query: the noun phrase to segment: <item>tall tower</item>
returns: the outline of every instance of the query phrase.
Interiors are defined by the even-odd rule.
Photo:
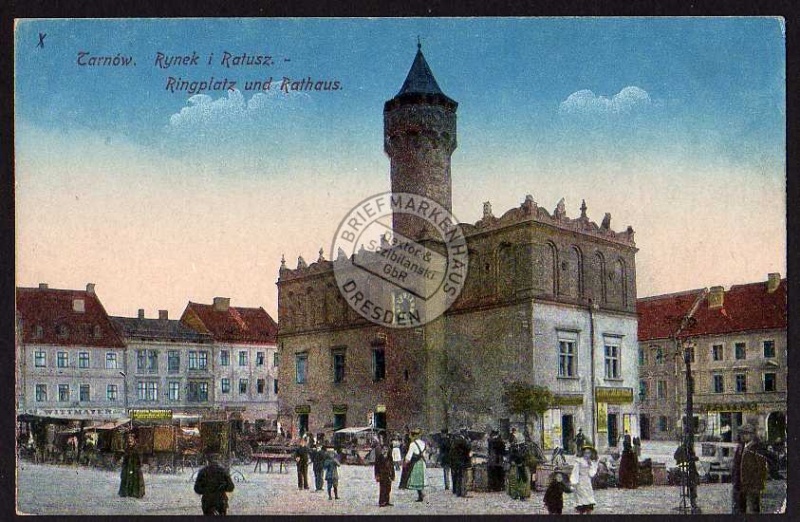
[[[403,192],[417,194],[432,199],[451,212],[451,156],[457,145],[456,134],[456,111],[458,104],[441,91],[426,61],[418,42],[418,50],[406,79],[398,93],[384,104],[384,146],[391,163],[391,189],[393,193]],[[393,228],[397,232],[411,238],[415,237],[424,229],[429,227],[428,223],[413,216],[396,213],[393,217]]]

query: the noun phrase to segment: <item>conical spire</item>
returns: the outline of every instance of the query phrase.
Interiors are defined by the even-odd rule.
[[[421,42],[417,44],[418,49],[415,57],[406,79],[397,96],[405,94],[435,94],[444,95],[437,83],[429,66],[426,61],[421,49]]]

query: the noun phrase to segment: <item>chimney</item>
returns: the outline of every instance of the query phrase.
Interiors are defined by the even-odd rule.
[[[724,286],[714,286],[710,288],[708,296],[708,303],[709,309],[713,309],[722,308],[724,304]]]
[[[138,319],[144,319],[145,317],[145,309],[138,309]]]
[[[168,310],[159,310],[159,320],[168,320]]]
[[[94,294],[95,292],[95,284],[93,283],[87,283],[86,288],[86,292],[89,294]]]
[[[779,287],[781,282],[781,278],[780,273],[769,273],[768,275],[767,288],[767,292],[771,294],[775,292]]]
[[[38,288],[41,289],[48,289],[48,284],[46,283],[39,283]]]
[[[216,311],[227,312],[229,308],[230,304],[230,298],[222,297],[214,297],[213,304],[213,310]]]

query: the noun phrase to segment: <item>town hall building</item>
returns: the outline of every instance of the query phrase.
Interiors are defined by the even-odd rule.
[[[599,225],[588,218],[585,202],[576,217],[569,217],[563,198],[550,212],[527,195],[518,206],[496,215],[487,201],[480,221],[460,224],[468,245],[469,269],[461,295],[441,317],[415,328],[390,328],[369,322],[347,305],[336,284],[332,262],[322,255],[310,264],[300,257],[295,269],[282,262],[278,282],[279,417],[283,425],[299,432],[320,432],[370,423],[395,433],[414,426],[428,433],[465,426],[481,431],[491,427],[503,430],[522,421],[508,412],[501,401],[505,385],[518,381],[545,386],[555,397],[542,422],[530,425],[536,441],[541,434],[546,449],[555,445],[569,447],[579,427],[602,448],[614,445],[625,430],[638,434],[636,387],[638,383],[635,247],[633,228],[614,232],[608,213]],[[384,147],[390,161],[391,192],[420,194],[452,210],[451,156],[457,147],[456,115],[458,104],[442,92],[420,48],[400,91],[384,105]],[[420,242],[431,241],[423,223],[411,216],[394,214],[393,231]]]

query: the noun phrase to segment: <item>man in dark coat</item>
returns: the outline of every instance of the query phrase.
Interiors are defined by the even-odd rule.
[[[488,486],[488,490],[494,492],[503,491],[505,482],[504,459],[507,452],[505,443],[500,436],[498,430],[492,430],[488,442],[488,459],[487,464]]]
[[[468,434],[466,429],[462,429],[461,433],[457,434],[452,440],[450,454],[450,461],[453,483],[453,493],[457,496],[466,498],[467,494],[466,473],[468,468],[471,467],[471,444],[467,436]]]
[[[449,490],[450,486],[451,465],[450,464],[450,446],[451,448],[450,436],[447,429],[442,429],[440,434],[439,447],[439,463],[442,467],[443,473],[444,486],[445,490]]]
[[[761,494],[765,487],[768,474],[768,463],[766,458],[760,450],[759,445],[756,439],[754,427],[748,424],[744,424],[738,429],[740,440],[735,453],[731,471],[732,485],[732,513],[737,514],[761,513]]]
[[[638,487],[638,475],[639,469],[638,460],[634,451],[630,440],[630,436],[626,433],[623,443],[623,449],[618,472],[619,480],[619,486],[628,489],[634,489]]]
[[[308,482],[308,473],[309,451],[308,451],[306,439],[302,438],[300,441],[299,446],[294,449],[294,458],[296,463],[298,482],[298,488],[302,490],[305,489],[305,490],[309,489]]]
[[[582,449],[586,443],[586,437],[582,432],[582,428],[579,428],[577,434],[575,438],[575,442],[576,448],[575,455],[581,455],[583,451]]]
[[[391,454],[392,448],[387,444],[380,442],[375,449],[374,476],[379,485],[379,507],[392,506],[390,498],[392,483],[395,478],[395,471]]]
[[[314,477],[315,491],[323,491],[324,475],[323,467],[326,457],[326,452],[322,446],[319,443],[310,449],[310,457],[312,465],[312,469]]]
[[[209,452],[206,456],[208,464],[199,471],[194,486],[194,492],[201,495],[201,504],[203,515],[226,515],[228,507],[228,501],[227,494],[234,490],[234,484],[228,471],[218,463],[217,455]]]

